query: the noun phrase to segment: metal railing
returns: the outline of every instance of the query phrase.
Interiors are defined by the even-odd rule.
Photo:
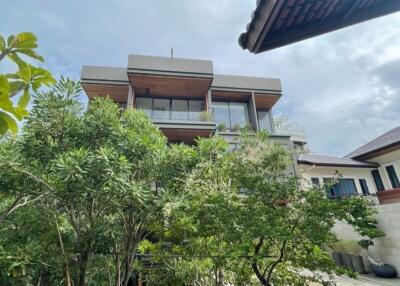
[[[275,123],[275,130],[277,133],[281,133],[289,135],[298,137],[305,138],[307,137],[307,135],[303,127],[298,124],[299,123],[289,122],[277,122],[279,123]]]
[[[150,108],[150,107],[137,106],[136,108],[144,112],[152,119],[174,120],[195,121],[212,121],[212,112],[208,112],[202,108],[187,108],[181,107],[183,108],[176,107],[167,109],[163,107],[154,107]]]

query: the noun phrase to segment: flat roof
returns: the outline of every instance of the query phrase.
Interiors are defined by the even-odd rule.
[[[400,9],[400,0],[258,0],[256,8],[252,15],[251,21],[246,28],[246,32],[241,34],[239,38],[239,43],[242,48],[256,54],[326,33],[378,17],[399,11]]]
[[[128,58],[128,73],[150,74],[171,75],[175,75],[195,77],[207,77],[211,78],[213,75],[213,65],[212,61],[207,60],[187,59],[179,58],[161,57],[155,56],[137,55],[131,54]]]
[[[247,90],[251,90],[257,92],[276,92],[281,93],[282,89],[281,83],[280,79],[253,77],[241,76],[227,75],[215,74],[211,87],[212,88],[224,89]]]
[[[351,158],[355,159],[362,158],[368,158],[372,157],[377,152],[382,151],[386,149],[392,148],[397,145],[400,145],[400,127],[395,127],[397,128],[392,129],[380,136],[367,143],[345,156],[345,158]]]
[[[372,163],[368,163],[355,160],[348,158],[341,158],[323,155],[315,154],[302,154],[298,159],[298,163],[301,164],[320,166],[342,167],[371,168],[375,168],[379,165]]]
[[[112,84],[112,83],[116,84],[120,83],[121,84],[128,84],[128,78],[126,68],[111,67],[101,66],[89,66],[83,65],[81,72],[81,79],[82,83],[107,83]]]

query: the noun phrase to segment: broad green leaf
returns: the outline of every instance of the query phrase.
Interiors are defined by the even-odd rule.
[[[37,40],[36,36],[32,33],[28,32],[25,32],[18,34],[16,38],[16,42],[14,48],[19,49],[32,49],[37,48]]]
[[[0,118],[4,121],[5,121],[7,125],[9,130],[14,133],[16,133],[18,129],[18,126],[14,118],[8,114],[4,112],[0,111]]]
[[[0,35],[0,52],[3,52],[6,48],[6,43],[4,38]]]
[[[0,117],[0,135],[4,135],[7,131],[8,129],[8,125],[6,121]]]
[[[16,39],[15,35],[10,35],[7,40],[7,45],[9,48],[13,46],[16,40]]]
[[[18,103],[18,107],[25,108],[26,108],[29,103],[30,97],[29,91],[29,87],[25,87],[24,91],[22,95],[19,99]]]
[[[4,98],[8,98],[9,96],[10,91],[10,87],[7,79],[4,75],[0,75],[0,99]]]
[[[32,75],[32,66],[28,64],[24,63],[26,62],[20,61],[22,62],[18,62],[19,67],[19,71],[17,73],[20,77],[25,83],[29,83],[31,79]]]
[[[0,98],[0,109],[4,109],[2,110],[12,113],[14,113],[14,109],[13,102],[7,97],[3,98]]]
[[[11,113],[19,120],[21,120],[29,115],[29,113],[25,108],[19,107],[14,107],[13,111]]]
[[[33,50],[32,49],[28,49],[24,48],[25,49],[14,49],[13,51],[16,53],[21,53],[38,60],[43,62],[44,60],[45,59]]]

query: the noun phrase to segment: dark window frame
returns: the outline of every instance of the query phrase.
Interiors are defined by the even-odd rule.
[[[321,184],[320,181],[319,177],[311,177],[311,182],[313,187],[320,187]]]
[[[400,188],[400,182],[395,169],[393,164],[388,166],[385,167],[385,168],[391,184],[393,189]]]
[[[365,196],[370,195],[370,193],[367,181],[366,179],[360,178],[359,181],[363,195]]]
[[[378,169],[374,169],[376,170],[372,170],[371,173],[373,177],[375,184],[376,187],[378,192],[382,191],[386,190],[385,189],[380,173]]]

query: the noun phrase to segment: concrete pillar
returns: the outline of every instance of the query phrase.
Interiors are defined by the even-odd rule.
[[[252,125],[254,130],[258,131],[259,130],[257,112],[255,103],[255,99],[254,92],[252,92],[248,103],[248,107],[249,121],[251,125]]]
[[[127,101],[127,108],[134,108],[135,104],[134,105],[135,101],[134,91],[131,85],[129,84],[128,98]]]

